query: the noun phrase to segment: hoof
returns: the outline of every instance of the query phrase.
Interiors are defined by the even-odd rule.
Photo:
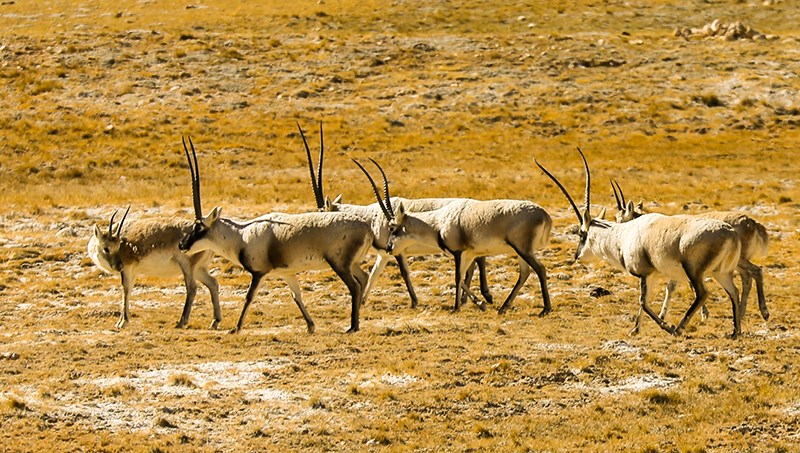
[[[762,319],[763,317],[764,321],[768,321],[770,316],[770,314],[767,310],[763,310],[762,312],[761,310]]]
[[[238,333],[240,329],[237,327],[236,327],[229,330],[228,333],[232,335],[232,334],[236,334]]]
[[[543,317],[549,314],[552,310],[551,308],[544,308],[539,314],[538,316],[541,317]]]
[[[315,332],[315,326],[313,325],[309,325],[308,324],[307,329],[308,334],[314,334]]]
[[[218,330],[219,326],[219,325],[221,322],[221,320],[215,320],[210,324],[209,329],[212,330]]]
[[[179,321],[175,326],[176,329],[182,329],[186,327],[187,323],[186,321]]]

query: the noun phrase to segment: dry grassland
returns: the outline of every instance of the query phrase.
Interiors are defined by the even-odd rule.
[[[798,304],[800,81],[800,11],[792,1],[602,1],[340,0],[280,2],[139,0],[31,2],[15,0],[0,6],[0,451],[625,451],[658,452],[800,451],[800,308]],[[548,269],[554,312],[541,319],[538,284],[531,278],[510,313],[481,312],[472,305],[451,314],[453,264],[443,256],[415,259],[410,263],[421,306],[412,311],[396,267],[390,265],[362,314],[362,331],[347,335],[349,304],[345,286],[329,271],[300,276],[306,301],[318,331],[309,335],[283,281],[267,279],[239,336],[206,329],[212,314],[207,291],[202,288],[188,329],[175,330],[185,292],[179,279],[143,280],[133,294],[132,321],[123,331],[113,330],[121,298],[118,277],[100,273],[84,252],[92,227],[130,203],[132,220],[160,214],[191,215],[190,185],[180,145],[181,134],[191,135],[199,150],[205,208],[221,205],[228,216],[244,218],[275,210],[301,212],[313,205],[296,124],[312,130],[323,120],[328,150],[326,189],[352,202],[371,203],[371,195],[349,157],[372,157],[385,164],[397,195],[528,199],[543,205],[555,219],[551,245],[540,254]],[[532,164],[535,155],[579,197],[583,176],[575,147],[584,149],[592,166],[595,210],[613,203],[608,180],[613,177],[651,210],[673,213],[720,209],[745,211],[769,227],[770,255],[762,259],[771,319],[760,319],[752,297],[741,340],[726,339],[732,328],[730,309],[718,284],[709,283],[711,317],[705,324],[696,319],[685,336],[671,338],[646,318],[640,336],[627,337],[637,308],[638,282],[606,265],[573,263],[575,219],[558,190]],[[675,27],[701,27],[715,19],[743,22],[778,39],[732,41],[673,37]],[[218,259],[213,270],[220,282],[224,329],[235,323],[249,281],[242,271]],[[501,302],[516,278],[514,260],[490,258],[492,293]],[[669,318],[675,323],[692,294],[683,286]],[[611,294],[593,298],[599,287]]]

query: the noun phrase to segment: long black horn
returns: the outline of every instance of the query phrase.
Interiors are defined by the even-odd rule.
[[[303,131],[298,121],[297,125],[306,151],[310,174],[312,188],[317,206],[317,209],[322,209],[324,206],[324,198],[321,189],[321,185],[319,185],[315,175],[315,170],[311,156],[310,149]],[[321,171],[322,161],[320,160],[320,166],[319,170],[320,180],[321,182],[321,177],[322,169]],[[323,156],[321,152],[320,158]]]
[[[109,237],[113,237],[113,223],[114,219],[118,212],[119,211],[115,210],[110,219],[109,224]]]
[[[122,230],[123,224],[128,214],[130,209],[130,205],[128,205],[122,219],[119,224],[116,233],[116,237],[119,238]]]
[[[622,210],[623,208],[623,204],[621,201],[617,191],[617,186],[615,185],[615,181],[611,178],[610,181],[615,198],[618,210]]]
[[[323,206],[324,204],[323,176],[324,149],[324,147],[322,121],[320,119],[320,148],[318,164],[317,175],[317,187],[320,193],[320,197],[323,201]]]
[[[393,212],[388,210],[388,209],[384,204],[379,191],[376,184],[371,176],[363,166],[355,159],[351,158],[353,161],[361,170],[367,177],[373,189],[374,194],[379,205],[385,216],[390,220],[394,218]]]
[[[590,174],[588,164],[584,155],[579,146],[577,149],[583,161],[585,171],[586,175],[585,190],[585,212],[590,214]]]
[[[388,182],[385,172],[382,168],[376,161],[371,158],[368,159],[378,168],[382,176],[384,191],[384,199],[385,199],[384,203],[386,207],[393,214],[394,210],[391,204],[390,197]]]
[[[617,190],[618,189],[621,201],[621,205],[623,209],[627,204],[627,203],[622,190],[618,183],[615,181],[612,182],[616,185]]]
[[[578,219],[581,224],[583,223],[583,218],[577,206],[568,192],[560,182],[546,169],[534,158],[534,161],[537,166],[553,181],[566,197],[574,211]]]
[[[192,152],[190,156],[186,143],[186,138],[182,136],[182,141],[191,174],[192,182],[192,190],[194,210],[196,219],[198,220],[202,219],[202,212],[200,194],[200,184],[199,167],[197,161],[195,148],[190,137],[188,137],[189,144],[190,144]]]

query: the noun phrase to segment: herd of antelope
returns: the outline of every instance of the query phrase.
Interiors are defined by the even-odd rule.
[[[218,283],[207,267],[216,254],[248,271],[251,281],[239,319],[231,333],[242,330],[245,316],[266,274],[278,275],[286,281],[311,334],[316,326],[304,304],[296,275],[301,271],[332,269],[348,288],[351,299],[350,332],[359,331],[359,313],[391,255],[395,258],[414,308],[418,302],[409,274],[406,257],[445,252],[455,260],[455,311],[469,298],[482,309],[493,300],[486,279],[486,256],[517,255],[520,276],[498,312],[507,311],[533,270],[539,279],[543,307],[540,317],[552,312],[545,267],[535,254],[548,244],[553,220],[541,206],[526,200],[478,200],[462,198],[409,199],[390,196],[387,175],[376,161],[369,159],[381,174],[382,192],[368,170],[354,159],[372,187],[377,202],[365,206],[342,203],[341,196],[331,200],[323,192],[324,143],[321,124],[318,164],[315,168],[306,136],[298,124],[308,163],[317,211],[297,214],[271,213],[242,222],[223,217],[219,206],[204,215],[201,205],[199,164],[192,140],[182,140],[192,183],[194,219],[140,220],[125,224],[128,209],[116,225],[112,214],[107,231],[96,224],[88,245],[89,256],[96,265],[108,273],[120,273],[123,292],[121,313],[115,327],[122,328],[130,321],[129,296],[137,275],[165,276],[183,274],[186,290],[184,308],[176,327],[187,326],[199,280],[210,291],[214,318],[210,327],[215,330],[221,323]],[[560,188],[578,219],[579,239],[575,260],[600,259],[640,279],[640,308],[631,334],[638,333],[642,310],[667,332],[679,336],[698,309],[707,317],[705,277],[711,277],[722,286],[731,300],[734,338],[739,336],[750,287],[755,279],[760,312],[766,321],[769,316],[765,302],[762,269],[749,260],[765,254],[769,239],[765,227],[745,214],[713,212],[695,215],[665,215],[646,212],[626,200],[618,183],[611,181],[618,208],[614,222],[590,215],[590,169],[582,151],[578,149],[586,175],[582,211],[557,178],[534,159],[535,164]],[[695,296],[692,304],[676,327],[664,320],[676,283],[689,280]],[[659,315],[647,304],[656,281],[668,277],[666,297]],[[484,303],[470,289],[470,281],[477,266]],[[360,266],[371,249],[378,256],[369,274]],[[734,283],[734,271],[742,280],[741,295]]]

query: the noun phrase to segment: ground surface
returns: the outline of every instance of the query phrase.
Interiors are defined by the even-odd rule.
[[[623,2],[323,1],[264,6],[258,2],[3,2],[0,6],[0,343],[0,442],[7,451],[250,451],[265,450],[408,451],[798,451],[800,443],[800,309],[797,303],[800,104],[799,11],[792,2],[684,1]],[[121,299],[118,277],[101,273],[85,255],[93,224],[105,226],[112,211],[132,205],[131,221],[159,214],[192,215],[189,182],[180,145],[181,134],[190,135],[199,151],[205,209],[220,204],[228,216],[246,218],[275,210],[301,212],[313,206],[296,121],[316,140],[318,121],[324,122],[327,150],[326,189],[352,202],[369,203],[372,196],[349,157],[373,157],[385,165],[397,195],[530,199],[544,206],[555,219],[551,243],[540,255],[548,270],[554,311],[542,319],[539,286],[531,279],[509,313],[481,312],[472,305],[453,315],[452,263],[443,256],[419,258],[410,263],[421,306],[412,311],[395,266],[390,265],[362,314],[362,331],[345,335],[350,311],[344,285],[329,271],[301,275],[305,299],[318,330],[310,336],[283,282],[267,279],[239,335],[207,330],[212,307],[203,288],[187,330],[174,329],[185,292],[179,278],[142,280],[133,296],[133,318],[125,330],[114,329]],[[607,181],[616,177],[631,199],[644,199],[647,209],[675,214],[713,209],[740,210],[760,220],[771,231],[770,255],[756,260],[764,269],[771,319],[762,321],[752,298],[740,340],[730,340],[731,313],[720,286],[709,282],[711,318],[704,325],[697,318],[683,337],[671,337],[646,318],[640,336],[628,337],[639,298],[636,280],[603,264],[574,264],[574,217],[558,190],[532,165],[536,156],[579,198],[584,178],[575,146],[583,148],[592,167],[594,211],[614,203]],[[218,259],[213,268],[222,288],[223,328],[231,328],[238,315],[249,280],[242,271]],[[734,40],[675,37],[674,29],[710,24],[740,21],[771,38]],[[490,258],[490,283],[498,306],[515,280],[515,262],[507,257]],[[668,320],[677,323],[692,294],[683,286]]]

